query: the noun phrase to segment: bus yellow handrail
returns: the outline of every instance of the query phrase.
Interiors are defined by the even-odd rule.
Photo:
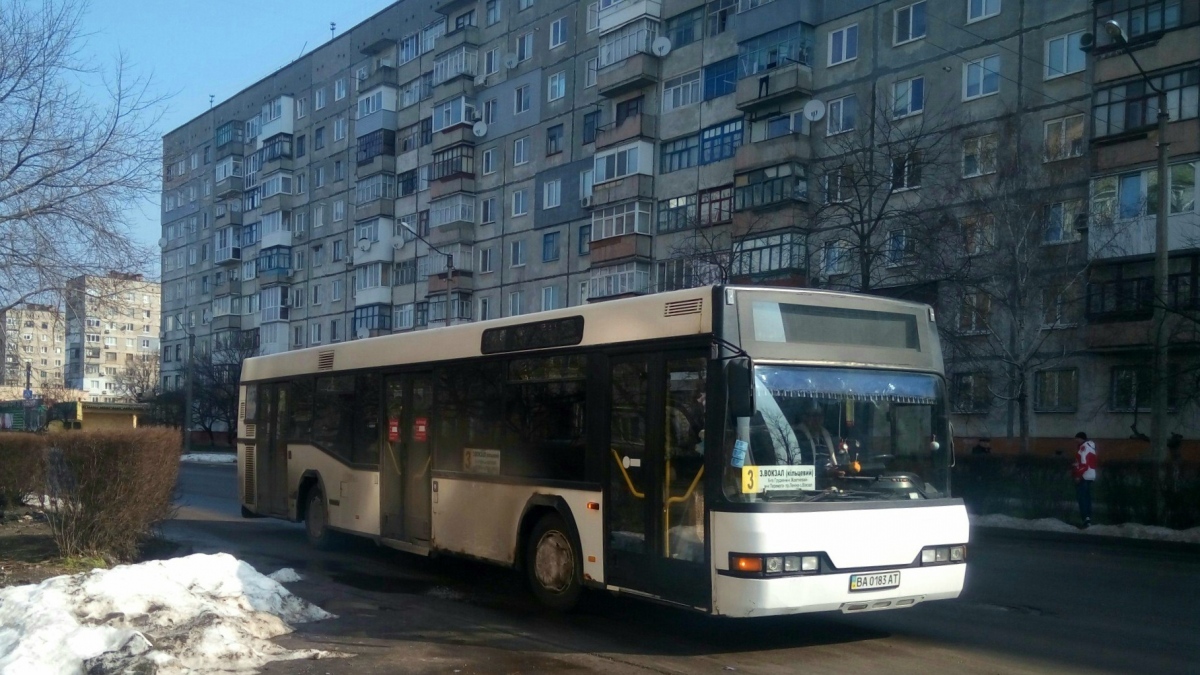
[[[610,448],[612,454],[618,467],[619,468],[629,490],[636,498],[641,499],[645,497],[644,493],[638,491],[634,486],[630,477],[622,463],[620,455],[615,448]]]
[[[683,495],[676,497],[669,497],[667,500],[667,506],[674,504],[684,502],[691,498],[704,473],[704,467],[701,467],[687,490]]]

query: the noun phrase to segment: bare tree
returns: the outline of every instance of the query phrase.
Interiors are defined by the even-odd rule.
[[[822,139],[821,191],[812,208],[811,218],[814,241],[829,242],[830,250],[820,265],[828,273],[847,274],[846,289],[867,293],[880,286],[931,280],[931,271],[944,278],[958,273],[964,257],[945,245],[944,231],[956,233],[944,205],[957,200],[960,155],[953,137],[952,103],[935,103],[909,91],[902,99],[894,98],[891,87],[875,88],[855,115],[846,110],[847,100],[829,110],[829,135]],[[920,249],[923,260],[920,266],[907,265]],[[937,264],[931,264],[929,256],[938,256]],[[921,110],[913,110],[919,101]]]
[[[81,52],[84,0],[0,0],[0,151],[0,311],[29,299],[57,304],[69,279],[82,275],[143,271],[154,258],[150,251],[134,242],[125,219],[129,207],[156,191],[161,148],[156,130],[160,100],[149,92],[149,80],[132,74],[123,55],[107,70],[86,62]]]
[[[160,366],[157,355],[143,355],[119,370],[115,380],[118,398],[131,402],[144,403],[150,402],[160,394]]]
[[[192,421],[209,435],[210,442],[215,441],[215,433],[219,428],[231,432],[236,430],[239,399],[239,386],[242,363],[246,359],[257,355],[258,349],[248,334],[242,333],[219,341],[206,352],[197,352],[190,362],[193,397]]]

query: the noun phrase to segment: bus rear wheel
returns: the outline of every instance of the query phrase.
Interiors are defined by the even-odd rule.
[[[327,509],[322,491],[318,488],[310,491],[305,512],[305,528],[308,541],[311,546],[318,550],[330,550],[333,546],[336,534],[329,529]]]
[[[556,611],[569,611],[577,605],[582,588],[582,558],[578,546],[574,541],[562,517],[557,514],[547,514],[538,521],[528,539],[525,566],[529,583],[533,593],[539,602]]]

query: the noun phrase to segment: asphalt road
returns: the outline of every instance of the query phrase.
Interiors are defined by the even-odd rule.
[[[339,616],[334,620],[304,625],[278,641],[290,647],[326,649],[355,655],[345,659],[275,663],[266,673],[518,673],[546,671],[775,674],[784,673],[1200,673],[1200,612],[1197,608],[1200,549],[1114,542],[1092,538],[984,531],[973,533],[967,587],[960,600],[920,605],[912,609],[851,616],[831,614],[735,621],[717,620],[639,601],[597,594],[577,613],[564,616],[546,612],[535,604],[514,572],[469,561],[421,558],[357,543],[330,554],[309,550],[300,526],[270,519],[240,519],[233,467],[185,465],[180,474],[180,514],[166,532],[196,552],[228,551],[266,572],[292,566],[306,578],[288,587]]]

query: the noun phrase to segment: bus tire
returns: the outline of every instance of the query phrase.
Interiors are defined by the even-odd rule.
[[[333,548],[336,534],[329,529],[328,518],[328,513],[323,493],[318,487],[309,491],[308,502],[305,511],[305,530],[309,544],[315,549],[325,551]]]
[[[541,517],[531,532],[527,542],[525,569],[532,592],[542,604],[556,611],[568,612],[577,605],[582,589],[582,557],[578,545],[574,540],[563,518],[556,512]]]

